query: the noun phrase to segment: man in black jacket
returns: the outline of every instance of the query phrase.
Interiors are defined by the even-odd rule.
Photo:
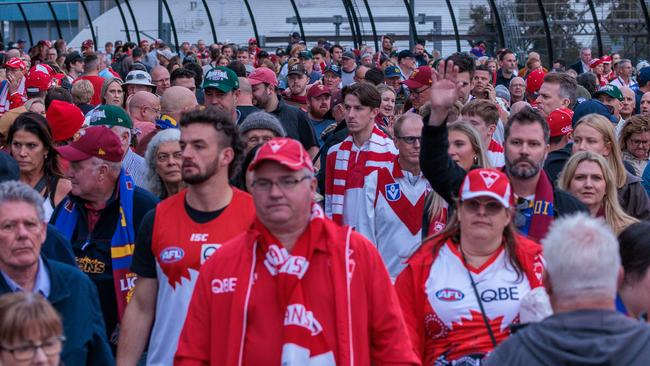
[[[542,168],[549,149],[549,126],[542,116],[530,108],[525,108],[519,112],[511,115],[505,128],[504,150],[506,163],[504,169],[511,182],[514,192],[518,197],[514,222],[520,232],[537,241],[544,237],[553,218],[579,211],[587,212],[586,207],[574,197],[567,193],[555,188]],[[454,67],[453,60],[439,66],[439,72],[432,74],[433,82],[431,96],[431,113],[423,118],[429,122],[423,127],[420,161],[422,171],[436,192],[448,202],[452,202],[453,197],[458,192],[466,172],[447,155],[448,141],[446,123],[448,111],[457,98],[459,84],[457,80],[458,68]]]

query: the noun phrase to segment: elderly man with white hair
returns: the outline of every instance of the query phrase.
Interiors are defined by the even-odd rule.
[[[500,345],[491,355],[485,365],[587,365],[646,365],[650,359],[650,326],[615,311],[615,301],[618,283],[622,280],[623,274],[617,239],[614,234],[601,219],[592,218],[583,213],[555,220],[546,238],[542,241],[546,267],[544,285],[549,295],[554,314],[541,322],[529,325]]]

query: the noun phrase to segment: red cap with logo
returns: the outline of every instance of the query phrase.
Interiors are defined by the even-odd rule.
[[[72,142],[68,145],[57,147],[56,149],[63,158],[71,162],[83,161],[92,157],[96,157],[103,160],[113,162],[118,162],[122,160],[123,152],[120,139],[111,129],[105,126],[91,126],[77,132],[74,136]]]
[[[572,124],[572,120],[574,113],[571,109],[565,107],[559,108],[551,112],[547,118],[550,130],[550,137],[565,136],[573,131]]]
[[[56,142],[65,141],[73,137],[75,133],[77,133],[84,123],[84,116],[81,110],[74,104],[59,100],[53,100],[46,112],[46,118],[52,132],[52,136]]]
[[[82,48],[92,48],[94,46],[94,42],[90,39],[86,39],[82,44]]]
[[[311,159],[309,155],[300,142],[290,138],[273,138],[260,147],[257,151],[255,156],[249,166],[247,171],[253,171],[261,162],[268,161],[274,161],[291,170],[296,171],[305,168],[313,172],[314,168]]]
[[[278,81],[276,76],[274,72],[270,69],[266,67],[259,67],[252,72],[248,77],[251,86],[257,85],[261,83],[264,83],[278,87]]]
[[[514,206],[514,196],[508,177],[502,172],[495,169],[474,169],[469,171],[465,177],[459,193],[460,200],[463,201],[479,197],[490,197],[495,199],[501,203],[504,207],[509,208]]]
[[[26,64],[20,59],[16,57],[12,57],[7,63],[6,61],[5,67],[11,68],[14,69],[20,69],[21,71],[25,71],[26,69]]]
[[[612,62],[612,57],[608,55],[605,55],[600,58],[603,64],[611,64]]]
[[[254,38],[249,38],[248,43],[249,44],[257,44],[257,42],[256,38],[252,37]]]
[[[534,93],[538,92],[544,82],[544,78],[546,74],[542,69],[532,71],[527,77],[526,80],[526,91],[530,93]]]
[[[429,66],[421,66],[413,71],[408,80],[401,82],[406,85],[409,89],[413,90],[418,89],[425,86],[432,86],[432,68]]]
[[[56,74],[52,68],[48,64],[41,63],[31,68],[29,72],[26,77],[25,86],[28,92],[32,92],[36,93],[40,91],[48,90],[51,86],[56,85],[56,81],[61,79],[65,76],[62,74]]]
[[[318,97],[322,95],[327,94],[331,95],[332,94],[330,88],[324,85],[320,84],[316,85],[314,85],[310,87],[308,91],[306,96],[308,100],[314,98]]]

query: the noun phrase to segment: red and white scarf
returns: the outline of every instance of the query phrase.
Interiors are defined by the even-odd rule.
[[[363,187],[365,177],[378,168],[387,167],[392,171],[392,166],[398,152],[390,138],[375,125],[370,138],[364,150],[357,149],[353,150],[354,141],[351,134],[336,148],[329,149],[327,159],[325,197],[326,214],[339,224],[344,224],[343,215],[344,207],[362,207],[357,205],[363,203]]]
[[[14,94],[10,95],[9,92],[9,81],[4,81],[0,82],[0,117],[7,111],[17,106],[12,106],[12,99],[15,99],[17,101],[22,101],[19,106],[27,100],[25,90],[25,78],[23,77],[19,85],[18,90]]]
[[[254,227],[260,233],[258,241],[261,251],[264,255],[264,265],[277,282],[278,297],[281,305],[285,310],[283,337],[283,343],[281,364],[284,366],[319,365],[327,366],[336,364],[334,354],[327,344],[326,339],[323,333],[323,328],[311,309],[312,300],[306,297],[302,280],[307,271],[315,249],[315,243],[324,232],[324,213],[318,205],[313,204],[310,223],[305,231],[296,242],[291,253],[268,231],[260,221],[256,220]]]

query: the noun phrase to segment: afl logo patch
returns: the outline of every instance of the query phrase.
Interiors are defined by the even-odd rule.
[[[160,253],[160,260],[164,263],[172,263],[177,262],[183,259],[184,255],[184,250],[178,247],[169,247],[165,249]]]
[[[464,295],[461,291],[454,289],[449,288],[445,288],[440,290],[435,293],[436,298],[437,298],[442,301],[449,302],[459,301],[463,299]]]

